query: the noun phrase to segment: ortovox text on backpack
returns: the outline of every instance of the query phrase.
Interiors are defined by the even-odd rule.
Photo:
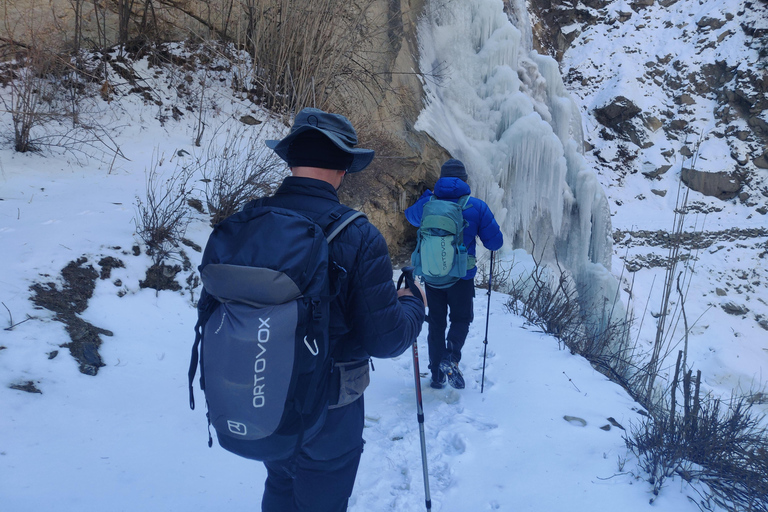
[[[438,199],[434,194],[424,205],[420,226],[417,233],[417,246],[411,257],[415,275],[421,275],[427,284],[436,288],[444,288],[450,286],[467,274],[468,269],[474,266],[473,258],[468,256],[465,244],[463,231],[467,223],[463,216],[470,195],[463,196],[456,202]]]
[[[331,351],[328,332],[330,304],[346,272],[329,260],[329,242],[347,225],[362,214],[341,204],[315,220],[291,210],[256,203],[226,219],[215,227],[208,241],[199,268],[203,289],[198,305],[198,319],[189,373],[190,406],[194,409],[193,382],[199,360],[201,369],[200,386],[205,393],[209,425],[214,426],[220,446],[232,452],[254,460],[272,460],[285,458],[293,454],[308,432],[322,425],[328,405],[328,386],[332,370]]]

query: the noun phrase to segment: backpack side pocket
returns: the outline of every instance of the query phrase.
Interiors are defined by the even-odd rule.
[[[348,405],[361,397],[370,383],[369,360],[343,362],[335,363],[333,371],[338,372],[339,386],[338,397],[331,397],[331,404],[328,409],[339,408]]]

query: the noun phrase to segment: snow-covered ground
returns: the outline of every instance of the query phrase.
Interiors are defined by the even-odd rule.
[[[159,88],[168,75],[139,65],[135,70],[147,80],[159,78],[153,89],[166,105],[161,108],[135,94],[87,104],[91,116],[109,129],[127,159],[77,153],[17,154],[5,144],[0,154],[0,298],[12,329],[0,332],[0,508],[13,512],[72,511],[92,506],[105,511],[258,510],[265,473],[262,466],[208,446],[204,409],[188,410],[187,371],[196,315],[190,290],[158,292],[138,287],[151,261],[147,255],[134,255],[136,198],[145,196],[145,171],[154,168],[169,172],[203,152],[217,126],[238,126],[243,113],[264,121],[263,134],[285,128],[211,79],[207,90],[206,131],[202,149],[192,144],[199,131],[195,112],[174,120],[169,108],[178,97],[178,87]],[[426,439],[433,511],[503,510],[592,512],[596,506],[644,511],[652,494],[623,442],[624,429],[639,421],[638,407],[619,386],[505,309],[506,296],[494,293],[490,302],[485,391],[480,393],[487,296],[478,289],[473,324],[463,358],[467,390],[432,390],[423,378]],[[366,399],[366,446],[349,510],[424,511],[424,490],[411,356],[409,352],[393,360],[378,361]],[[51,311],[35,308],[30,298],[33,283],[60,282],[62,267],[82,257],[97,270],[106,255],[122,260],[124,268],[113,268],[108,278],[98,280],[82,319],[113,334],[103,337],[100,352],[105,364],[95,377],[84,375],[65,347],[70,337]],[[710,354],[704,371],[717,368],[761,382],[766,355],[765,337],[756,337],[740,317],[717,316],[697,339],[702,354]],[[655,511],[698,511],[696,492],[675,478],[654,503]],[[621,200],[626,217],[645,218],[648,204],[631,201],[640,192],[629,185],[607,189],[613,200]],[[186,237],[203,247],[210,229],[207,216],[194,213]],[[728,265],[743,254],[735,242],[720,252]],[[418,338],[423,372],[427,369],[425,332]],[[11,389],[31,382],[40,394]],[[194,269],[201,254],[185,246]],[[188,270],[177,277],[183,288]]]
[[[187,373],[195,313],[189,293],[139,289],[150,258],[133,255],[133,198],[145,189],[143,171],[158,139],[165,147],[192,150],[192,130],[182,122],[165,126],[151,120],[120,139],[124,151],[134,163],[108,173],[97,166],[80,166],[55,158],[0,152],[3,169],[0,235],[3,247],[0,297],[17,322],[29,315],[34,318],[0,334],[0,401],[3,413],[0,417],[0,501],[8,512],[71,511],[92,507],[107,511],[258,510],[265,472],[260,464],[236,457],[215,446],[209,450],[204,409],[188,410]],[[432,390],[422,378],[430,487],[435,511],[516,510],[593,510],[596,504],[641,511],[651,496],[623,443],[624,429],[639,418],[636,405],[621,388],[505,309],[506,295],[491,294],[485,390],[479,393],[488,296],[478,289],[475,320],[465,349],[464,366],[467,390]],[[424,493],[411,352],[392,360],[378,360],[366,398],[366,447],[350,507],[354,511],[384,510],[423,511]],[[110,332],[100,349],[105,365],[95,377],[79,373],[77,363],[61,345],[70,341],[62,324],[52,319],[52,312],[32,308],[29,287],[33,282],[57,281],[59,270],[70,261],[84,256],[95,269],[103,256],[113,256],[126,264],[98,283],[82,318]],[[672,512],[696,509],[686,496],[692,492],[673,484],[657,502],[655,509]],[[187,236],[202,246],[210,229],[202,216],[191,224]],[[10,389],[9,385],[32,381],[41,394]],[[142,109],[124,104],[126,121],[136,122]],[[424,332],[418,340],[424,372],[427,349]],[[201,254],[187,251],[195,265]]]

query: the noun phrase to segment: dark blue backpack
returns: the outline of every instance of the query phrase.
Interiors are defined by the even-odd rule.
[[[328,332],[329,306],[346,274],[345,270],[329,260],[329,242],[347,225],[362,214],[341,204],[316,220],[283,208],[263,206],[259,200],[217,225],[210,236],[199,268],[203,289],[198,305],[198,319],[189,372],[190,407],[194,409],[193,382],[199,360],[201,370],[200,385],[205,394],[209,427],[213,424],[220,445],[228,451],[255,460],[273,460],[287,458],[300,446],[308,429],[317,430],[324,419],[328,404],[328,389],[333,366]],[[209,447],[213,443],[209,431]]]

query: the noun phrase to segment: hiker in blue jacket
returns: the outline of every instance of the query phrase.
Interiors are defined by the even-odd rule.
[[[475,295],[474,278],[478,268],[469,268],[465,276],[447,288],[436,288],[424,282],[429,310],[427,320],[429,327],[428,335],[429,365],[431,372],[431,387],[441,390],[447,379],[452,388],[463,389],[466,385],[458,366],[471,322],[473,318],[473,299]],[[456,159],[449,159],[442,165],[440,177],[435,184],[434,193],[428,189],[414,205],[405,210],[405,216],[412,225],[420,227],[424,206],[434,194],[439,199],[457,202],[462,197],[471,194],[467,171],[463,163]],[[468,255],[474,257],[476,253],[476,238],[479,237],[485,248],[492,251],[500,249],[503,244],[503,236],[492,212],[485,202],[475,197],[470,197],[462,213],[466,222],[463,233]],[[450,309],[450,326],[446,336],[447,318]]]
[[[318,433],[310,429],[299,451],[285,460],[264,462],[268,472],[262,502],[263,512],[344,512],[351,494],[363,448],[364,405],[363,392],[368,383],[368,361],[370,357],[389,358],[400,355],[411,346],[421,330],[425,315],[425,304],[407,289],[396,290],[391,262],[384,237],[364,216],[356,219],[330,243],[330,259],[347,270],[347,275],[340,292],[331,304],[330,333],[332,355],[336,365],[331,386],[334,390],[326,419]],[[299,111],[289,134],[281,140],[270,140],[265,143],[287,162],[292,174],[284,180],[274,195],[264,200],[264,204],[293,210],[316,219],[339,205],[337,191],[346,174],[363,170],[373,159],[375,151],[356,147],[357,139],[353,126],[345,117],[310,108]]]

